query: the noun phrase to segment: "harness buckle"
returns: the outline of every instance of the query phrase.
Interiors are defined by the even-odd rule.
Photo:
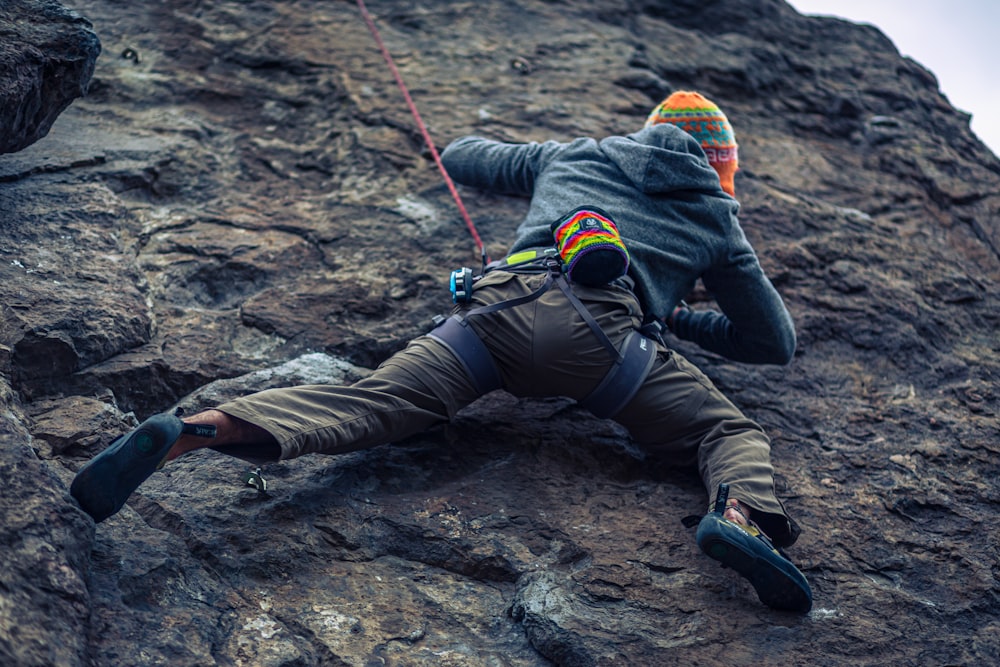
[[[666,324],[661,320],[657,318],[649,317],[643,323],[639,330],[641,334],[658,342],[665,346],[663,335],[667,329]]]

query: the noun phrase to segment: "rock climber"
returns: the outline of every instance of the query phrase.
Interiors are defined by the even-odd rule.
[[[363,379],[349,386],[311,385],[260,391],[183,418],[169,413],[154,415],[107,447],[76,474],[70,492],[97,522],[119,511],[131,493],[161,465],[187,452],[206,447],[252,461],[284,460],[310,453],[337,454],[396,441],[445,421],[486,392],[500,387],[519,397],[568,396],[599,416],[616,420],[648,455],[676,465],[696,465],[710,496],[709,509],[699,522],[695,540],[704,553],[748,579],[764,605],[805,614],[812,606],[812,592],[805,577],[780,549],[795,543],[800,531],[775,495],[769,436],[719,391],[699,369],[664,343],[665,331],[739,363],[789,364],[796,344],[793,322],[780,296],[766,276],[739,223],[734,181],[739,155],[732,126],[718,106],[698,93],[678,90],[654,108],[642,129],[626,136],[511,144],[473,136],[456,139],[440,156],[450,176],[461,185],[531,199],[508,254],[478,275],[465,270],[452,274],[453,312],[428,334],[419,336]],[[719,308],[690,308],[683,300],[700,280]]]

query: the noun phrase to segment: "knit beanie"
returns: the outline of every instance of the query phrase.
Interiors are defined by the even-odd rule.
[[[705,153],[711,166],[717,171],[723,190],[735,198],[734,176],[738,168],[738,148],[732,126],[723,112],[712,102],[697,92],[679,91],[673,93],[657,106],[650,114],[645,125],[647,127],[661,123],[670,123],[679,127],[697,140]]]

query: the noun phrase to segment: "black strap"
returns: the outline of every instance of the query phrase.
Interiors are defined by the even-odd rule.
[[[511,299],[475,308],[465,313],[463,319],[470,316],[486,314],[508,308],[513,307],[538,299],[544,292],[548,290],[553,281],[553,274],[550,270],[541,286],[532,293]]]
[[[558,285],[594,334],[606,349],[618,365],[622,362],[622,356],[612,342],[599,325],[586,307],[573,292],[568,282],[561,273],[556,280]]]
[[[445,345],[461,362],[469,378],[481,395],[502,387],[502,383],[499,372],[486,346],[465,320],[456,315],[447,318],[428,335]]]
[[[552,261],[558,262],[558,250],[553,246],[529,248],[523,251],[515,252],[500,260],[493,261],[484,267],[483,274],[496,270],[502,270],[515,273],[540,273],[546,271]]]
[[[654,341],[636,331],[631,331],[626,338],[619,359],[598,385],[580,404],[591,411],[596,416],[602,418],[611,418],[629,403],[650,372],[656,356],[656,346]]]
[[[462,314],[456,314],[447,318],[433,330],[428,335],[445,345],[461,362],[470,380],[481,395],[502,387],[502,381],[498,370],[487,347],[469,325],[467,318],[474,315],[482,315],[530,302],[540,297],[552,284],[554,271],[550,270],[541,286],[532,293],[511,299],[475,308]]]

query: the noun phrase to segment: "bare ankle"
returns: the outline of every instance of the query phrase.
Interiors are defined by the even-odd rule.
[[[727,501],[725,510],[723,514],[723,518],[739,525],[743,526],[747,526],[752,523],[751,519],[752,509],[736,499],[731,498]]]
[[[185,416],[182,421],[189,424],[205,424],[216,425],[218,435],[214,438],[206,438],[184,433],[174,444],[167,455],[166,460],[172,460],[188,452],[218,444],[219,437],[232,426],[226,422],[232,418],[219,411],[210,409],[189,416]]]
[[[171,460],[181,455],[198,449],[215,447],[223,445],[240,444],[248,445],[272,443],[277,444],[275,438],[266,430],[256,425],[218,410],[208,409],[184,418],[183,421],[190,424],[208,424],[216,426],[216,436],[212,438],[204,438],[187,435],[182,435],[174,445],[166,459]]]
[[[224,413],[214,409],[207,409],[191,415],[187,415],[182,418],[185,423],[198,424],[212,424],[221,428],[224,423],[233,419]]]

